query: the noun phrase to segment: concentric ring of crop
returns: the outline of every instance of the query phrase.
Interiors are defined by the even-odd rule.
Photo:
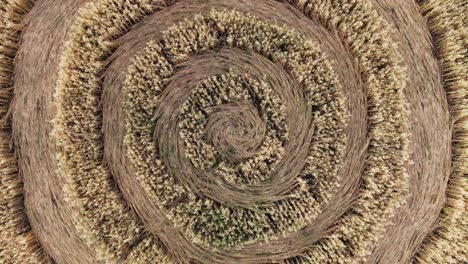
[[[468,260],[467,186],[468,42],[468,4],[462,0],[433,1],[359,0],[249,0],[34,0],[0,0],[0,246],[0,263],[463,263]]]

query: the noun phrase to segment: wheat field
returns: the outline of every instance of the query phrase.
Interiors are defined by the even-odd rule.
[[[0,263],[295,263],[467,263],[468,255],[467,173],[468,163],[468,2],[464,0],[25,0],[0,0]]]

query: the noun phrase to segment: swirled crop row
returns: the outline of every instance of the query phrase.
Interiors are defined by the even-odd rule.
[[[2,129],[0,159],[0,262],[11,263],[356,263],[462,263],[467,260],[466,185],[466,64],[466,6],[463,1],[425,2],[352,0],[246,1],[82,0],[38,0],[34,1],[2,0],[0,8],[1,25],[0,64]]]

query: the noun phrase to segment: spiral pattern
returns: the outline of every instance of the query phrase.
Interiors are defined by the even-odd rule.
[[[462,263],[468,260],[466,209],[467,136],[466,129],[468,97],[466,83],[468,5],[462,1],[428,2],[349,0],[234,1],[212,0],[91,0],[0,0],[1,31],[0,36],[1,123],[0,142],[0,262],[11,263],[430,263]]]

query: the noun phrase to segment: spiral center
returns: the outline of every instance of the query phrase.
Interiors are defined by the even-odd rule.
[[[266,124],[261,118],[256,108],[247,102],[235,102],[215,107],[210,114],[205,131],[206,141],[210,144],[215,147],[218,152],[226,159],[233,161],[237,161],[245,159],[255,155],[261,145],[266,132]]]

